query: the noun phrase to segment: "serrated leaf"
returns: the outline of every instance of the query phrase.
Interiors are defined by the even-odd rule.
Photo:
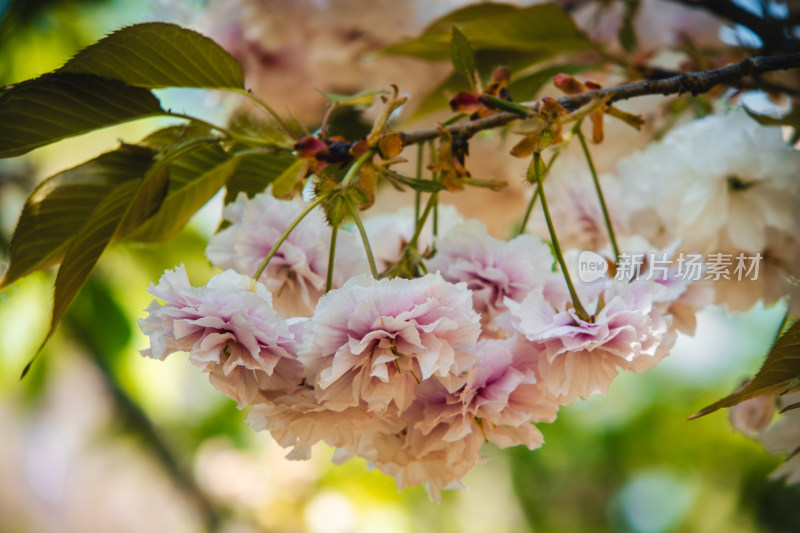
[[[130,85],[149,88],[168,87],[185,87],[242,89],[244,85],[242,69],[238,61],[211,39],[195,31],[174,24],[161,22],[150,22],[129,26],[116,31],[79,52],[59,70],[65,72],[96,75],[104,78],[118,80]]]
[[[82,74],[69,74],[56,72],[6,87],[0,95],[0,157],[4,158],[17,156],[49,143],[96,129],[138,118],[163,114],[158,100],[149,90],[128,86],[121,82]]]
[[[47,334],[39,348],[38,353],[50,338],[70,304],[81,288],[107,246],[118,233],[124,233],[126,229],[136,227],[157,209],[164,197],[168,183],[169,171],[167,166],[150,169],[146,176],[139,180],[129,180],[122,183],[112,190],[100,203],[85,222],[72,241],[65,255],[56,277],[51,324]],[[34,360],[30,361],[23,370],[22,377],[26,374]]]
[[[295,141],[278,123],[273,120],[263,120],[252,113],[240,108],[231,113],[227,126],[232,132],[242,134],[246,136],[258,138],[271,141],[277,144],[283,144],[290,146]]]
[[[474,52],[469,41],[455,25],[452,26],[451,49],[451,60],[454,67],[455,71],[462,75],[468,81],[471,92],[476,92],[475,79],[475,59]]]
[[[282,197],[291,193],[299,182],[305,175],[310,162],[304,159],[297,159],[278,176],[272,184],[272,194],[277,197]]]
[[[233,158],[217,144],[210,144],[193,150],[178,158],[169,165],[169,185],[167,193],[157,212],[128,232],[121,235],[125,240],[150,243],[165,241],[175,236],[198,210],[202,207],[224,186],[239,162],[239,158]]]
[[[256,194],[263,192],[266,188],[287,170],[298,159],[287,152],[276,152],[272,153],[254,153],[247,156],[242,159],[229,179],[226,186],[227,189],[225,203],[233,202],[240,192],[245,192],[251,198]]]
[[[694,419],[708,414],[724,407],[730,407],[748,399],[765,394],[782,394],[791,383],[800,377],[800,321],[797,321],[776,341],[766,358],[760,370],[749,384],[741,390],[725,397],[704,408],[689,418]]]
[[[454,25],[458,27],[476,51],[486,49],[533,52],[549,51],[553,54],[585,49],[592,46],[575,25],[568,13],[555,3],[547,3],[521,8],[505,5],[500,9],[494,9],[495,4],[476,6],[474,10],[464,11],[458,16],[449,15],[431,25],[420,37],[392,45],[384,49],[384,53],[407,55],[430,61],[440,61],[450,59],[450,28]]]
[[[133,145],[122,145],[119,149],[104,154],[94,159],[50,177],[37,186],[26,201],[10,244],[10,264],[0,283],[0,290],[24,276],[35,271],[49,268],[60,263],[72,239],[102,200],[117,186],[126,181],[141,178],[154,161],[155,150],[145,147]]]
[[[172,147],[192,139],[196,139],[206,137],[212,137],[211,130],[206,126],[194,121],[190,121],[183,124],[170,126],[154,131],[141,140],[137,144],[150,147],[159,150],[167,150]]]

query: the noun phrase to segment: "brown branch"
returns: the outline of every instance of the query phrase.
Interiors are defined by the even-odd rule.
[[[701,72],[687,72],[671,77],[622,85],[561,97],[556,100],[563,106],[572,111],[576,110],[595,99],[609,97],[608,104],[640,96],[660,94],[664,95],[690,93],[694,95],[706,92],[717,85],[725,83],[733,83],[748,76],[773,71],[800,67],[800,53],[786,55],[749,58],[737,63],[720,68]],[[468,138],[480,131],[499,127],[521,118],[517,113],[501,112],[490,116],[468,122],[452,125],[446,128],[451,134]],[[402,135],[404,145],[409,145],[437,138],[441,135],[436,128],[406,133]]]

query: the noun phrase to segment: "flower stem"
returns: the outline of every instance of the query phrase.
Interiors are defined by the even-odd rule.
[[[588,322],[592,319],[582,305],[572,282],[559,244],[556,235],[550,214],[545,194],[543,188],[543,182],[539,168],[540,154],[537,150],[534,154],[531,165],[537,184],[537,189],[541,198],[541,203],[552,244],[557,260],[560,266],[566,283],[576,312],[579,318]]]
[[[421,181],[422,177],[422,173],[424,150],[424,143],[418,143],[418,150],[416,170],[416,179]],[[415,220],[418,220],[420,212],[421,202],[421,191],[415,191],[415,208],[414,212]]]
[[[267,255],[256,273],[254,274],[253,279],[258,280],[270,261],[277,252],[279,248],[290,234],[296,227],[312,210],[323,202],[326,196],[320,196],[301,213],[284,232],[279,239],[273,246]]]
[[[334,265],[335,252],[338,232],[339,228],[335,225],[332,229],[327,273],[326,282],[326,293],[330,291],[332,288]]]
[[[576,128],[576,132],[587,161],[588,166],[593,180],[598,197],[614,255],[615,261],[619,259],[620,254],[618,245],[616,239],[611,220],[593,161],[586,142],[585,137],[578,124]]]
[[[512,238],[516,237],[524,233],[534,206],[539,195],[539,189],[537,184],[537,188],[534,192],[531,199],[528,204],[522,220],[519,226],[513,235]],[[554,152],[549,161],[545,170],[543,181],[548,176],[550,169],[558,157],[562,150],[559,150]]]
[[[429,199],[421,216],[417,221],[415,233],[411,240],[406,247],[408,249],[416,249],[418,241],[425,223],[433,207],[437,202],[438,192],[435,192],[430,195]]]
[[[379,279],[379,275],[377,269],[374,257],[363,223],[356,207],[348,196],[343,196],[345,203],[359,231],[365,250],[372,275],[375,279]]]
[[[364,164],[366,164],[375,154],[373,149],[368,150],[351,165],[344,177],[342,181],[342,187],[346,188],[352,185]]]

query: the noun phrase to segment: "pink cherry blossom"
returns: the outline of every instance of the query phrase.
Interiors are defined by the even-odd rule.
[[[151,285],[148,292],[165,303],[154,301],[147,308],[148,316],[139,322],[142,331],[150,337],[151,347],[141,351],[143,355],[162,360],[169,354],[179,351],[189,352],[190,361],[210,376],[213,385],[236,401],[242,407],[255,401],[262,390],[287,387],[295,380],[299,380],[300,366],[296,358],[297,344],[288,324],[277,315],[272,307],[271,295],[263,285],[230,270],[212,278],[206,287],[191,287],[184,268],[181,264],[173,270],[165,272],[157,285]]]
[[[540,360],[539,371],[544,382],[553,394],[557,395],[562,405],[598,393],[605,394],[620,368],[640,372],[652,367],[668,353],[668,349],[674,342],[674,335],[666,333],[668,325],[659,312],[653,312],[653,303],[665,289],[653,283],[624,283],[610,281],[593,285],[591,293],[587,287],[581,296],[584,307],[596,312],[591,322],[581,318],[565,300],[555,305],[549,301],[538,291],[533,292],[520,303],[507,299],[506,304],[510,309],[512,325],[531,342],[532,347],[542,351],[544,357]]]
[[[316,302],[325,290],[330,245],[331,231],[321,210],[315,209],[310,212],[286,238],[259,279],[275,296],[275,308],[286,316],[307,316],[312,314]],[[205,254],[213,264],[224,269],[233,269],[247,276],[253,276],[280,237],[307,206],[304,202],[279,200],[267,192],[249,198],[242,192],[235,201],[224,208],[223,217],[232,224],[211,238]],[[337,237],[336,258],[333,280],[334,287],[339,287],[351,276],[368,270],[365,255],[357,237],[341,229]]]
[[[474,347],[480,332],[479,317],[472,308],[471,295],[465,284],[452,284],[445,281],[436,273],[410,280],[398,278],[377,281],[366,275],[353,278],[340,289],[331,291],[320,300],[308,327],[307,341],[301,352],[301,361],[308,367],[310,383],[317,387],[320,399],[332,410],[341,410],[365,403],[371,411],[384,412],[391,404],[402,411],[414,401],[414,389],[418,382],[433,378],[448,384],[471,364],[473,357],[470,351]]]
[[[452,228],[439,242],[436,256],[427,263],[430,271],[439,271],[444,279],[451,282],[465,282],[472,293],[475,310],[481,314],[484,330],[498,330],[493,318],[507,309],[504,303],[506,297],[519,302],[534,288],[541,287],[552,277],[553,257],[548,246],[535,237],[528,235],[521,235],[507,242],[491,237],[482,223],[475,219]]]
[[[477,348],[480,358],[468,374],[467,383],[461,394],[461,400],[471,418],[480,420],[480,428],[485,438],[503,448],[523,444],[533,450],[543,443],[542,435],[532,422],[551,422],[555,420],[559,402],[538,376],[539,360],[542,356],[540,352],[531,349],[530,345],[520,335],[506,339],[500,340],[489,339],[480,341]]]

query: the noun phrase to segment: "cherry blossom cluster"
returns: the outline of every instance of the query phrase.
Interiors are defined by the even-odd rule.
[[[336,449],[336,462],[359,456],[395,479],[399,488],[422,484],[436,500],[442,489],[459,487],[463,476],[481,459],[480,448],[488,440],[501,447],[524,445],[533,450],[544,442],[536,423],[554,421],[559,407],[594,394],[605,394],[619,371],[641,372],[653,367],[670,351],[678,330],[693,331],[694,312],[709,301],[697,297],[693,283],[672,275],[652,280],[621,281],[607,276],[575,288],[591,317],[579,315],[549,246],[535,236],[522,234],[506,242],[492,237],[478,220],[463,220],[453,209],[441,209],[442,236],[435,240],[429,227],[423,228],[417,245],[424,248],[426,275],[412,279],[396,278],[375,279],[369,275],[365,254],[354,235],[341,228],[337,241],[331,291],[325,291],[331,229],[315,209],[290,232],[258,277],[259,266],[307,204],[300,200],[279,200],[267,192],[249,199],[243,194],[223,212],[229,225],[213,237],[206,251],[212,263],[225,270],[201,287],[192,287],[182,266],[167,272],[149,291],[155,298],[140,323],[152,346],[141,353],[160,360],[175,352],[188,352],[190,361],[208,375],[213,386],[249,410],[248,422],[256,430],[267,430],[294,460],[309,458],[311,446],[321,440]],[[366,234],[372,235],[382,267],[399,262],[417,223],[411,210],[365,220]]]

